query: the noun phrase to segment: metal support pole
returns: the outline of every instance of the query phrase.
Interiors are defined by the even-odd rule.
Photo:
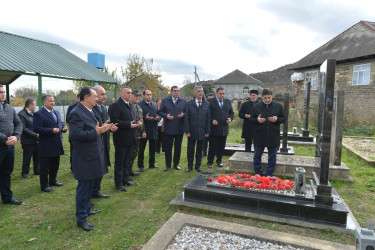
[[[41,110],[42,106],[42,76],[40,75],[38,75],[38,102],[39,110]]]
[[[7,103],[10,103],[10,91],[9,84],[6,84],[6,99]]]

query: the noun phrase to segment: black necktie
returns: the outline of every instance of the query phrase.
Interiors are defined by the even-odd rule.
[[[200,109],[201,103],[201,101],[198,101],[198,109]]]

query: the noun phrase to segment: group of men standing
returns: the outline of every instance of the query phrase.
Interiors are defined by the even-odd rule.
[[[139,102],[140,93],[133,93],[130,87],[123,87],[120,92],[120,98],[112,104],[109,113],[104,105],[106,93],[102,86],[86,87],[82,88],[78,95],[79,101],[71,106],[67,118],[70,127],[69,140],[71,144],[71,167],[74,177],[78,182],[76,193],[76,215],[78,227],[88,231],[93,230],[94,226],[86,218],[101,211],[93,209],[91,198],[106,198],[110,196],[100,192],[102,178],[108,171],[110,164],[110,132],[113,132],[113,142],[115,149],[114,182],[117,189],[126,192],[125,186],[137,185],[131,176],[139,174],[132,170],[134,159],[138,154],[138,167],[140,172],[144,172],[144,152],[148,141],[149,144],[149,169],[159,168],[155,165],[155,145],[159,136],[158,125],[163,119],[164,136],[163,140],[165,155],[165,171],[172,169],[180,170],[181,147],[184,132],[188,138],[187,154],[188,164],[186,172],[191,172],[194,168],[200,173],[205,141],[210,143],[207,160],[208,167],[212,169],[215,156],[218,167],[223,167],[222,159],[229,130],[229,125],[233,120],[234,114],[231,101],[225,98],[225,90],[220,87],[216,89],[216,96],[207,100],[203,98],[204,92],[201,86],[195,86],[193,100],[187,101],[179,96],[179,87],[171,86],[171,95],[163,99],[159,108],[152,100],[152,92],[148,90],[143,91],[143,100]],[[64,154],[61,135],[67,131],[67,127],[62,123],[60,114],[54,110],[54,96],[46,95],[42,97],[43,108],[34,114],[36,103],[32,100],[27,100],[24,108],[17,116],[13,108],[5,102],[5,88],[0,85],[0,141],[0,190],[3,203],[19,204],[23,203],[13,197],[10,187],[10,177],[14,163],[14,144],[21,138],[24,154],[22,176],[27,179],[31,157],[34,162],[34,174],[40,174],[40,189],[45,192],[53,191],[52,186],[64,186],[56,178],[59,167],[60,155]],[[242,138],[245,138],[247,152],[251,151],[252,140],[254,140],[254,171],[262,176],[261,159],[265,146],[268,148],[269,160],[266,176],[272,175],[276,162],[276,156],[279,145],[280,125],[286,120],[281,104],[272,101],[272,92],[265,88],[262,93],[262,102],[258,102],[258,91],[252,90],[250,94],[251,100],[242,104],[238,117],[244,119]]]

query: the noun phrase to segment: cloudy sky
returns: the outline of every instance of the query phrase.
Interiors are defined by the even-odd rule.
[[[249,73],[253,73],[271,70],[298,60],[361,20],[375,21],[375,0],[312,0],[308,1],[296,0],[234,0],[230,1],[182,0],[141,0],[71,1],[6,0],[1,3],[0,30],[58,44],[83,59],[87,60],[87,53],[98,52],[106,55],[106,64],[112,69],[125,65],[125,59],[129,53],[137,53],[147,58],[153,58],[155,62],[155,70],[160,70],[164,85],[181,84],[187,77],[194,81],[194,64],[201,80],[216,79],[236,69]],[[68,80],[56,87],[56,80],[44,79],[44,86],[50,89],[67,88],[71,86]],[[37,80],[33,78],[21,77],[11,88],[27,83],[36,84]]]

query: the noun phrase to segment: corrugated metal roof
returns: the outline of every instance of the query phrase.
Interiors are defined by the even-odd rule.
[[[225,83],[226,84],[231,83],[236,84],[240,83],[241,84],[261,84],[261,81],[258,80],[253,77],[250,76],[237,69],[232,72],[214,81],[213,84]]]
[[[289,70],[294,69],[300,69],[314,67],[319,65],[323,63],[326,59],[330,58],[334,58],[338,62],[351,59],[366,57],[371,56],[375,56],[375,22],[360,21],[325,44],[306,56],[289,67]]]
[[[91,65],[58,45],[25,37],[20,36],[0,31],[0,69],[2,75],[0,79],[0,83],[5,84],[10,83],[14,80],[15,74],[6,72],[18,72],[36,74],[40,74],[44,76],[48,76],[66,78],[74,80],[83,80],[110,83],[116,83],[117,80]]]

